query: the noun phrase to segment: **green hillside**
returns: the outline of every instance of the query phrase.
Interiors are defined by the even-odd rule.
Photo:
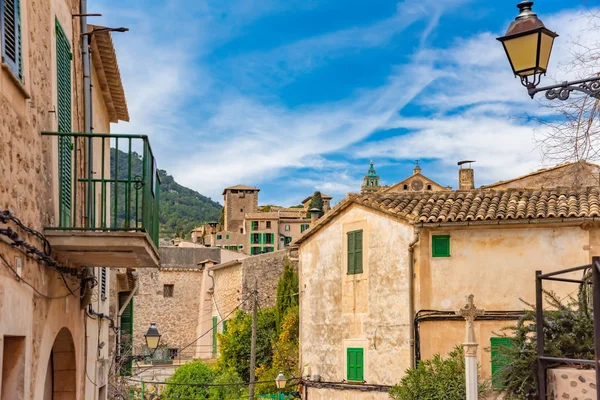
[[[210,221],[217,221],[222,208],[220,204],[193,190],[185,187],[175,182],[174,178],[164,170],[158,170],[161,181],[160,200],[160,236],[167,238],[183,234],[187,234],[195,227]],[[127,177],[128,159],[127,153],[118,150],[118,177]],[[133,151],[132,158],[132,176],[142,175],[142,164],[141,155]],[[118,215],[120,220],[124,220],[125,214],[124,194],[125,188],[119,187],[118,193],[119,210]],[[111,166],[115,166],[115,149],[111,149]],[[110,174],[114,177],[114,171]]]

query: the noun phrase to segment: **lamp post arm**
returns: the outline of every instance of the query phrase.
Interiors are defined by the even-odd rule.
[[[538,92],[545,92],[545,97],[549,100],[559,99],[563,101],[568,99],[572,91],[576,90],[584,93],[592,97],[600,100],[600,76],[596,76],[596,77],[573,81],[566,81],[560,84],[552,85],[551,86],[537,87],[533,84],[526,85],[529,95],[533,98]]]

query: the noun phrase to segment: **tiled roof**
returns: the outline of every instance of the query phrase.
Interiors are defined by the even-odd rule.
[[[518,189],[496,190],[481,190],[423,193],[394,193],[384,194],[378,193],[353,197],[353,202],[406,218],[415,222],[452,222],[498,220],[563,218],[600,217],[600,187],[590,187],[581,189],[561,188],[542,190],[522,190]]]
[[[543,189],[514,189],[498,190],[482,189],[467,191],[381,193],[361,194],[350,194],[322,217],[306,231],[303,235],[292,244],[301,244],[345,209],[353,204],[357,204],[374,209],[413,223],[462,223],[472,221],[522,221],[545,219],[593,218],[600,217],[600,186],[579,189],[565,188]]]
[[[332,197],[327,195],[323,193],[321,193],[321,198],[325,200],[332,200]],[[301,204],[305,204],[312,199],[313,195],[310,195],[301,202]]]
[[[223,196],[224,195],[226,190],[245,190],[260,191],[260,189],[258,188],[248,186],[240,184],[237,185],[225,188],[223,192]]]

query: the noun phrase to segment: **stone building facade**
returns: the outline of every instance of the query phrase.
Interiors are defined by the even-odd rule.
[[[224,189],[224,225],[222,226],[216,222],[211,222],[191,230],[191,236],[194,243],[210,247],[218,247],[251,255],[255,255],[279,250],[285,248],[294,240],[300,237],[310,226],[311,221],[307,214],[310,201],[312,196],[307,197],[302,203],[303,207],[293,208],[274,206],[269,206],[261,208],[258,205],[258,193],[260,189],[242,185],[237,185]],[[330,209],[332,197],[322,194],[324,213]]]
[[[82,35],[80,22],[72,16],[81,13],[79,2],[74,0],[7,0],[2,2],[3,22],[0,34],[0,143],[0,213],[0,265],[0,362],[3,366],[0,381],[0,398],[26,399],[106,399],[110,356],[107,345],[110,320],[107,296],[110,288],[109,268],[114,266],[109,250],[92,250],[93,268],[71,249],[64,248],[59,242],[67,236],[81,251],[81,232],[50,230],[61,224],[59,208],[59,162],[80,173],[87,169],[86,153],[92,154],[96,162],[90,165],[98,172],[103,146],[97,143],[93,151],[88,151],[81,139],[71,139],[70,146],[78,145],[68,159],[59,159],[59,138],[42,132],[84,132],[84,93],[82,69]],[[110,133],[110,123],[129,119],[110,32],[95,33],[97,54],[91,59],[92,83],[96,88],[91,97],[92,123],[101,132]],[[91,196],[81,196],[68,204],[74,223],[82,222],[86,216],[85,203]],[[102,246],[110,233],[95,232],[87,240],[87,246]],[[14,244],[17,238],[45,253],[46,263],[31,255],[31,248]],[[78,184],[74,179],[63,193],[72,194]],[[98,285],[92,290],[86,282],[97,281]],[[110,67],[111,75],[108,79],[105,73]],[[98,27],[88,26],[88,32]]]
[[[328,385],[308,381],[306,389],[311,399],[388,399],[385,387],[398,383],[407,369],[420,359],[430,359],[435,353],[446,354],[464,340],[464,319],[456,317],[453,312],[465,304],[465,297],[473,293],[477,306],[493,316],[476,318],[475,327],[479,347],[478,358],[483,378],[489,379],[493,368],[490,350],[502,328],[513,324],[526,307],[520,300],[535,303],[535,270],[547,272],[590,263],[591,257],[600,254],[600,227],[596,220],[600,215],[600,210],[590,205],[600,201],[600,187],[563,187],[570,182],[554,182],[555,189],[482,189],[449,191],[378,193],[348,196],[323,217],[299,240],[300,316],[300,363],[304,368],[303,375],[317,376]],[[545,288],[565,297],[574,290],[571,285],[551,281]],[[581,279],[580,275],[571,274],[571,279]]]

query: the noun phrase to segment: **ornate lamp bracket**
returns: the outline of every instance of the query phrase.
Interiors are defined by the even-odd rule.
[[[571,92],[576,91],[582,92],[589,96],[600,100],[600,76],[570,82],[566,81],[560,84],[542,87],[536,87],[540,80],[534,78],[534,82],[530,82],[525,78],[521,79],[523,84],[527,89],[532,99],[538,92],[545,92],[545,97],[549,100],[553,100],[557,99],[563,101],[569,99]]]

